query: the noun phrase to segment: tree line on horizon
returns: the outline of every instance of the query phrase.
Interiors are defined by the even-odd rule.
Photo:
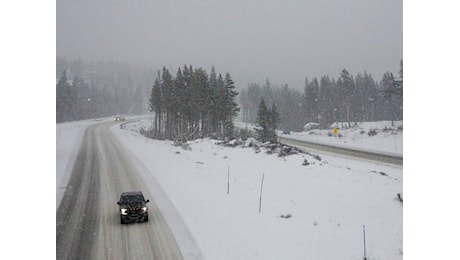
[[[147,68],[130,66],[126,64],[113,62],[101,62],[95,63],[85,62],[81,60],[68,61],[62,58],[57,58],[56,63],[56,123],[63,122],[105,117],[113,116],[116,114],[140,114],[148,112],[148,99],[154,76]]]
[[[267,78],[264,84],[251,83],[238,94],[230,73],[218,74],[213,66],[208,74],[205,69],[185,65],[177,70],[174,77],[166,67],[154,73],[149,69],[118,63],[88,63],[80,60],[69,62],[58,58],[56,68],[56,121],[61,122],[111,116],[118,114],[144,114],[149,111],[155,115],[147,134],[152,137],[164,139],[193,138],[209,136],[222,138],[234,135],[234,119],[238,114],[240,121],[261,125],[259,112],[262,99],[268,111],[276,111],[275,124],[270,122],[270,126],[276,125],[277,130],[302,131],[305,124],[311,122],[317,123],[321,128],[327,128],[336,122],[342,122],[349,126],[362,121],[403,120],[403,65],[401,59],[399,74],[395,76],[387,71],[379,82],[366,72],[352,76],[346,69],[342,70],[338,78],[333,78],[326,75],[319,78],[305,79],[305,85],[302,92],[287,85],[273,86]]]
[[[365,72],[353,76],[344,68],[337,79],[332,78],[326,75],[319,78],[306,79],[303,93],[286,85],[280,87],[271,85],[270,81],[267,79],[264,84],[250,83],[247,88],[243,89],[240,94],[241,113],[240,120],[249,123],[258,123],[258,112],[262,98],[267,105],[276,104],[280,119],[279,126],[280,130],[291,131],[302,131],[305,124],[312,122],[317,124],[321,128],[328,128],[334,123],[339,122],[348,126],[366,121],[379,121],[386,120],[390,121],[403,120],[403,64],[401,59],[399,75],[395,77],[391,72],[386,72],[378,83],[369,73]]]

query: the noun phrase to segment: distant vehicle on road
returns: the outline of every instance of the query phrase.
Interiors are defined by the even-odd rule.
[[[123,224],[134,222],[148,222],[148,208],[145,204],[149,202],[148,198],[146,201],[141,191],[131,191],[129,192],[123,192],[120,197],[120,199],[117,203],[119,206],[120,219],[120,223]]]
[[[114,121],[124,121],[125,119],[125,117],[121,115],[117,115],[114,117]]]

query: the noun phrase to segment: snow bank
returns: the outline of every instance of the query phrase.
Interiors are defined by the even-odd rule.
[[[251,148],[217,146],[213,140],[206,139],[189,142],[191,150],[185,150],[169,141],[148,140],[132,131],[136,128],[131,125],[129,132],[113,126],[112,131],[119,137],[125,147],[137,157],[156,179],[177,209],[207,259],[362,259],[363,249],[362,226],[366,225],[367,255],[370,259],[403,259],[402,205],[397,199],[397,193],[401,193],[403,188],[402,167],[393,167],[323,155],[321,161],[304,154],[281,157],[263,152],[257,153]],[[262,175],[264,179],[260,214],[258,210]],[[306,167],[301,164],[306,158],[310,163]],[[282,218],[290,213],[291,218]],[[229,195],[227,192],[229,176]]]

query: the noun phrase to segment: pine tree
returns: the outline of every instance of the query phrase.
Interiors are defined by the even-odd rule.
[[[340,94],[340,99],[343,100],[341,107],[341,118],[344,119],[346,118],[348,122],[348,126],[351,126],[351,120],[355,119],[354,114],[354,108],[356,103],[354,99],[356,95],[355,90],[355,86],[353,78],[351,74],[344,68],[341,73],[337,83],[339,88]]]
[[[186,94],[186,90],[184,78],[180,67],[179,67],[174,80],[174,91],[177,103],[176,114],[175,128],[177,129],[177,134],[176,138],[183,139],[186,134],[187,126],[186,128],[187,99]]]
[[[355,100],[358,105],[360,109],[355,112],[358,114],[361,121],[370,121],[374,120],[374,102],[376,98],[377,88],[376,82],[373,80],[372,76],[365,71],[364,74],[359,73],[355,78],[355,83],[357,96]]]
[[[186,131],[186,136],[188,136],[192,134],[195,128],[194,113],[194,105],[192,91],[193,90],[192,85],[192,75],[193,71],[191,65],[188,68],[185,64],[182,72],[183,82],[183,86],[184,90],[183,92],[184,96],[181,102],[183,102],[184,114],[185,125],[184,127]]]
[[[224,93],[223,106],[224,112],[222,120],[223,120],[224,133],[224,137],[233,135],[233,130],[234,126],[233,121],[234,117],[238,114],[239,110],[237,103],[235,101],[236,97],[238,94],[235,89],[234,81],[232,79],[229,73],[226,73],[224,83]]]
[[[317,122],[319,113],[318,100],[319,102],[319,85],[318,81],[315,77],[310,83],[307,78],[305,81],[305,106],[306,112],[308,116],[307,120],[310,122]]]
[[[155,81],[154,85],[153,85],[151,94],[150,99],[150,110],[151,112],[155,112],[155,121],[154,126],[153,133],[151,134],[153,138],[157,138],[161,139],[160,137],[162,122],[162,113],[163,101],[161,88],[160,83],[160,78],[158,77]]]
[[[383,95],[385,116],[385,120],[391,120],[393,125],[393,120],[397,120],[402,119],[402,107],[403,103],[402,88],[402,79],[396,79],[393,74],[387,71],[383,76],[380,84],[382,89]],[[400,75],[402,75],[402,69],[401,67]]]
[[[400,78],[395,78],[392,73],[391,73],[387,71],[385,74],[383,79],[384,83],[384,92],[385,96],[395,95],[401,97],[402,99],[403,93],[403,62],[401,59],[400,64],[400,69],[399,74]]]
[[[71,101],[72,96],[70,83],[68,82],[67,75],[66,71],[64,70],[56,86],[56,122],[60,122],[69,121],[71,120],[71,105],[72,99]]]
[[[269,126],[270,118],[270,114],[268,109],[263,98],[262,98],[259,104],[259,107],[257,115],[257,123],[258,127],[256,128],[256,132],[259,139],[263,142],[269,141],[271,139],[270,137],[270,133],[269,129],[270,125]]]
[[[333,87],[331,79],[327,76],[323,76],[320,80],[319,103],[319,109],[321,117],[319,118],[321,119],[319,123],[323,126],[326,127],[335,121],[334,115],[335,101],[333,98]]]
[[[248,97],[248,93],[247,89],[243,89],[240,94],[239,99],[241,106],[241,118],[242,122],[249,122],[249,118],[250,112],[249,107],[250,105]]]
[[[248,87],[248,102],[250,106],[249,105],[248,112],[249,116],[247,117],[249,118],[248,122],[251,123],[256,123],[257,119],[258,104],[259,104],[262,97],[262,91],[260,85],[256,83],[251,83]]]
[[[212,66],[211,71],[209,77],[209,81],[208,83],[210,91],[210,101],[211,99],[209,118],[210,116],[210,124],[211,132],[216,133],[214,132],[218,131],[219,125],[219,102],[220,104],[219,95],[219,89],[217,81],[217,75],[214,66]]]
[[[279,104],[279,108],[280,112],[279,113],[283,115],[283,120],[279,123],[282,125],[282,129],[285,130],[289,130],[294,129],[293,114],[295,111],[296,107],[295,102],[293,99],[295,98],[292,91],[289,89],[288,84],[284,85],[280,91],[279,98],[280,99],[275,102]]]
[[[195,115],[195,120],[196,120],[199,132],[198,135],[202,137],[208,134],[209,119],[208,114],[211,102],[210,99],[211,95],[210,94],[208,82],[208,77],[205,70],[200,67],[193,72],[192,77],[192,89],[193,103]]]
[[[278,127],[281,120],[279,115],[278,110],[275,104],[274,102],[271,108],[268,112],[269,112],[269,123],[270,141],[272,142],[276,142],[277,140],[276,130]]]

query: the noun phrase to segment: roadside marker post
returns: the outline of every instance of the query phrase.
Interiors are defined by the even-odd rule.
[[[259,201],[259,214],[261,211],[261,206],[262,196],[263,186],[264,178],[264,174],[263,174],[261,183],[261,187]]]
[[[366,251],[366,245],[365,230],[365,225],[363,225],[363,231],[364,245],[364,256],[363,260],[367,260]]]
[[[227,186],[227,194],[229,194],[229,176],[230,172],[229,174],[230,169],[230,166],[228,166],[228,171]]]

